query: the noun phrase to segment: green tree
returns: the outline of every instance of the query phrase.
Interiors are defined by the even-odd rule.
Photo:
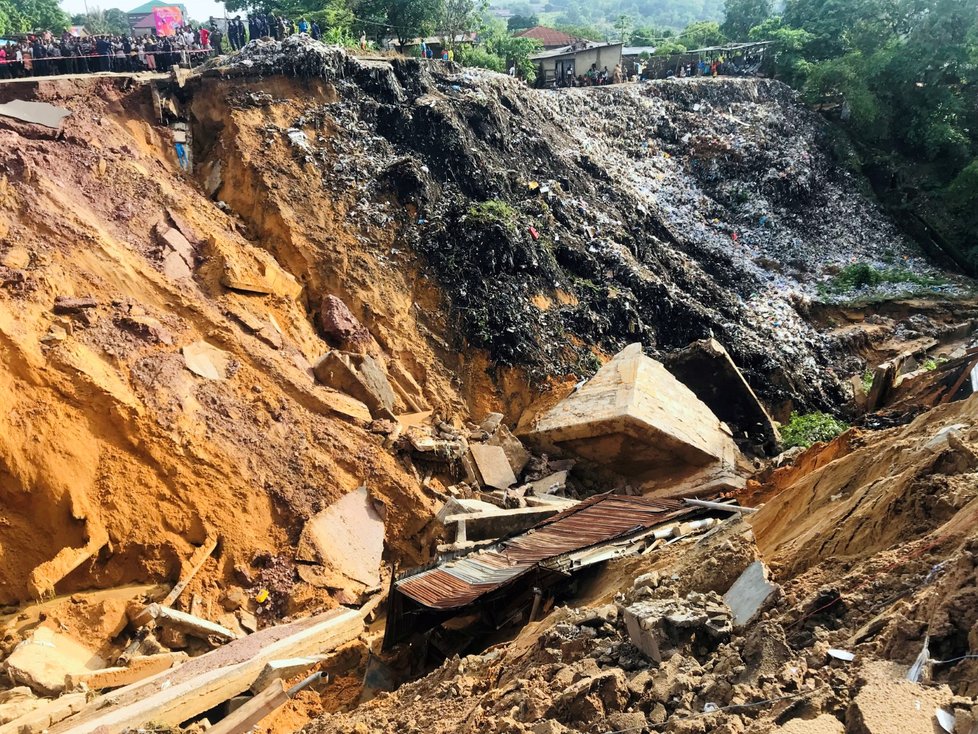
[[[487,3],[483,1],[479,7],[475,0],[442,0],[438,22],[438,29],[443,35],[443,40],[447,42],[448,46],[454,49],[456,45],[455,39],[466,33],[473,31],[476,27],[479,11],[488,7]]]
[[[684,44],[672,39],[668,39],[660,43],[656,46],[655,55],[661,56],[685,53],[689,48]]]
[[[29,25],[27,20],[13,3],[8,0],[0,0],[0,35],[11,35],[23,32],[29,30]]]
[[[772,45],[766,56],[769,72],[799,89],[804,84],[813,66],[807,59],[806,50],[814,39],[813,35],[802,29],[792,28],[785,25],[781,17],[772,17],[750,30],[749,39],[755,41],[771,41]]]
[[[626,14],[622,14],[615,20],[614,29],[616,34],[615,38],[623,43],[627,41],[630,35],[630,32],[634,24],[630,16]]]
[[[687,26],[676,40],[689,49],[704,48],[721,44],[726,40],[717,21],[700,21]]]
[[[529,15],[514,15],[509,18],[507,22],[507,30],[511,32],[524,30],[535,27],[539,25],[539,17],[534,14]]]
[[[386,0],[380,4],[385,10],[386,22],[398,42],[399,48],[403,51],[404,46],[409,42],[417,38],[427,36],[435,32],[441,8],[440,0]]]
[[[70,24],[70,20],[67,14],[62,11],[57,0],[11,0],[10,3],[16,12],[15,17],[19,17],[18,24],[20,29],[11,29],[15,31],[42,30],[50,30],[56,33],[62,33]]]
[[[129,33],[130,28],[127,13],[117,8],[112,8],[105,10],[94,7],[86,14],[79,14],[72,16],[71,21],[73,25],[83,25],[88,33],[99,35],[103,34],[124,35]]]
[[[747,38],[751,29],[767,20],[771,15],[771,0],[726,0],[724,8],[724,20],[720,30],[731,40],[743,40]]]
[[[662,29],[650,26],[633,28],[628,39],[628,44],[634,46],[656,46],[675,34],[669,29]]]

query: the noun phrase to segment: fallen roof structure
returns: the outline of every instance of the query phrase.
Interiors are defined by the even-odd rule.
[[[533,587],[550,586],[573,571],[627,553],[637,540],[643,539],[656,528],[698,511],[679,501],[605,494],[593,497],[572,508],[541,522],[528,531],[485,549],[404,574],[392,583],[384,645],[388,649],[412,633],[423,631],[478,605],[502,624],[513,601],[532,592]]]

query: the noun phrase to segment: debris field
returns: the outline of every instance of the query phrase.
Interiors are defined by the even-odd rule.
[[[970,281],[935,264],[867,198],[865,182],[845,168],[837,133],[781,83],[762,79],[680,79],[588,89],[532,90],[505,75],[400,57],[361,58],[302,36],[258,42],[167,81],[99,77],[23,80],[0,87],[0,160],[0,734],[164,732],[234,734],[410,732],[764,734],[978,734],[978,304]],[[808,446],[788,442],[795,420],[818,410],[846,420],[842,434]],[[853,267],[903,274],[860,289],[845,285]]]

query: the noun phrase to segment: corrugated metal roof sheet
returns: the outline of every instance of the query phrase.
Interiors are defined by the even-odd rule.
[[[506,584],[549,559],[644,531],[693,511],[677,500],[609,495],[599,495],[548,519],[525,533],[505,541],[495,547],[455,559],[395,582],[395,590],[432,609],[453,609],[471,604],[482,596]]]

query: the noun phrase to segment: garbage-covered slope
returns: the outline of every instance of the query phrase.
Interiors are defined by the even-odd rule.
[[[711,334],[727,346],[760,394],[776,408],[830,406],[841,402],[840,387],[830,369],[839,357],[797,313],[820,280],[848,262],[893,260],[926,270],[917,253],[861,193],[861,183],[836,167],[830,155],[828,132],[818,117],[799,104],[786,86],[766,80],[676,80],[603,89],[536,91],[504,76],[406,60],[357,60],[304,40],[254,43],[220,70],[233,81],[202,80],[195,101],[205,160],[217,158],[236,175],[213,180],[215,195],[255,222],[278,248],[291,237],[323,241],[319,271],[338,271],[320,212],[341,210],[361,237],[379,232],[391,248],[381,253],[394,270],[429,275],[450,308],[454,326],[437,330],[447,343],[485,348],[495,365],[522,365],[538,376],[591,372],[594,353],[613,353],[629,341],[642,341],[652,352],[673,350]],[[256,195],[290,211],[289,234],[281,234],[252,203]],[[278,73],[298,76],[294,94],[284,94],[278,80],[265,94],[254,76]],[[219,133],[221,113],[213,108],[229,108],[233,124]],[[244,126],[258,128],[245,146],[239,133]]]

